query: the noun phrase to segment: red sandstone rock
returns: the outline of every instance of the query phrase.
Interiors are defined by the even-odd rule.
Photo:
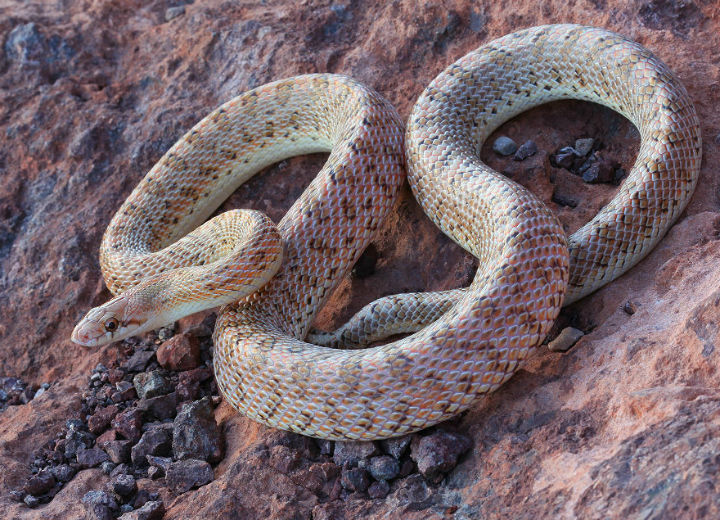
[[[174,336],[159,346],[156,352],[156,356],[159,364],[164,368],[177,371],[190,370],[196,368],[200,363],[200,350],[197,338],[188,334],[182,334]]]
[[[166,519],[241,516],[245,518],[441,518],[451,515],[468,518],[719,518],[717,480],[720,431],[720,328],[720,213],[718,209],[720,146],[720,63],[720,6],[711,1],[641,0],[579,0],[569,9],[566,2],[471,2],[467,0],[364,2],[197,2],[185,6],[185,13],[165,22],[169,2],[31,2],[0,2],[0,171],[0,363],[4,375],[19,376],[33,384],[54,383],[41,397],[0,412],[0,517],[39,519],[83,518],[82,497],[108,480],[99,469],[81,469],[51,502],[32,511],[8,497],[28,476],[33,451],[54,437],[67,418],[79,415],[80,396],[92,367],[124,358],[122,345],[86,350],[69,344],[69,332],[88,308],[110,298],[100,279],[97,251],[104,228],[124,198],[168,147],[212,108],[250,87],[293,74],[328,71],[349,74],[382,92],[406,118],[422,89],[448,64],[489,39],[532,25],[562,21],[599,25],[622,33],[655,51],[683,81],[697,106],[705,142],[700,184],[687,210],[658,248],[627,275],[564,311],[561,319],[589,334],[564,355],[538,348],[517,375],[496,394],[480,401],[454,426],[472,437],[473,448],[443,482],[435,487],[416,474],[392,482],[386,498],[340,497],[339,473],[299,467],[284,475],[270,464],[266,440],[277,434],[236,415],[225,403],[214,411],[226,440],[226,455],[214,470],[215,480],[176,498],[165,494]],[[640,139],[628,123],[604,109],[578,102],[559,102],[519,116],[496,131],[520,143],[533,139],[539,152],[523,161],[496,157],[486,144],[481,155],[488,164],[531,188],[556,211],[569,232],[589,220],[617,189],[611,185],[585,185],[580,178],[549,165],[548,154],[584,136],[603,140],[603,156],[630,169]],[[336,327],[371,299],[396,292],[448,288],[468,284],[476,263],[433,226],[405,189],[376,240],[373,273],[345,280],[316,319],[320,327]],[[317,155],[283,162],[241,187],[225,207],[254,207],[279,220],[326,159]],[[162,486],[156,480],[140,479],[138,487]],[[634,303],[634,315],[622,310],[627,301]],[[551,201],[571,198],[576,207]]]

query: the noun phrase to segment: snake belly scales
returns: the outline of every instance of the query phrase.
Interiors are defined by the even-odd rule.
[[[702,153],[698,117],[684,88],[664,64],[639,45],[607,30],[573,25],[549,25],[519,31],[486,44],[453,63],[426,88],[412,110],[405,133],[396,110],[379,95],[348,77],[330,74],[300,76],[260,86],[222,105],[181,138],[141,181],[111,221],[101,243],[101,270],[115,299],[90,311],[73,332],[73,341],[95,346],[161,326],[198,310],[222,305],[213,335],[215,376],[223,396],[237,411],[269,426],[327,439],[379,439],[419,430],[458,414],[508,380],[528,353],[545,338],[562,304],[575,301],[628,270],[653,248],[687,205],[697,180]],[[568,97],[603,104],[626,116],[638,129],[642,140],[636,161],[614,198],[594,219],[568,238],[554,215],[531,193],[483,164],[478,155],[483,141],[502,123],[533,106]],[[316,313],[371,240],[392,206],[406,172],[412,191],[425,213],[450,237],[480,261],[471,287],[437,293],[418,293],[385,297],[368,305],[336,332],[310,334],[320,345],[304,342]],[[329,151],[328,162],[276,227],[257,211],[232,210],[202,224],[233,190],[260,169],[292,155]],[[414,332],[400,340],[368,348],[353,348],[397,332]]]

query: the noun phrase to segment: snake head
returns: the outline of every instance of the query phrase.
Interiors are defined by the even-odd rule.
[[[143,314],[138,312],[137,298],[128,293],[123,293],[104,304],[90,310],[76,326],[71,335],[71,340],[77,344],[90,347],[100,346],[133,336],[154,328],[152,320],[137,319]]]

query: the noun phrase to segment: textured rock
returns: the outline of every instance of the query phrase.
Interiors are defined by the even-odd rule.
[[[164,368],[177,371],[190,370],[198,367],[200,360],[200,348],[197,338],[188,334],[181,334],[175,336],[164,342],[159,346],[156,352],[158,363]]]
[[[506,136],[501,136],[494,140],[492,147],[494,151],[500,155],[505,156],[513,155],[517,151],[518,147],[517,143],[510,138]]]
[[[364,459],[368,459],[379,452],[375,442],[349,441],[343,442],[336,442],[333,455],[333,461],[339,466],[344,466],[348,465],[353,466],[358,464],[358,462]]]
[[[370,483],[367,471],[360,468],[354,468],[346,467],[342,469],[341,478],[341,482],[343,487],[349,491],[353,491],[364,492],[368,487]]]
[[[126,497],[132,494],[137,490],[137,486],[135,478],[131,475],[125,474],[119,474],[112,478],[109,484],[109,488],[115,493],[123,497]]]
[[[173,439],[172,425],[162,425],[154,426],[144,432],[138,443],[133,446],[131,450],[131,461],[137,466],[146,464],[148,455],[160,456],[169,454],[172,447],[172,437]]]
[[[110,406],[98,408],[92,416],[88,420],[88,426],[90,431],[94,434],[100,434],[108,428],[112,420],[119,410],[116,405],[110,405]]]
[[[171,392],[173,388],[169,380],[158,370],[156,370],[149,372],[142,372],[133,377],[133,383],[138,396],[142,399],[148,399],[163,395]]]
[[[165,511],[163,504],[159,501],[148,501],[141,507],[131,512],[126,513],[120,516],[120,520],[161,520]]]
[[[24,487],[24,491],[29,494],[37,496],[44,494],[54,486],[56,481],[54,476],[50,471],[44,470],[29,479]]]
[[[95,491],[90,491],[83,496],[82,502],[86,509],[86,518],[89,520],[110,520],[114,517],[113,512],[118,509],[118,505],[114,498],[104,491],[94,490]]]
[[[374,479],[379,480],[390,480],[395,478],[399,474],[400,468],[400,464],[395,458],[388,456],[378,456],[370,459],[367,469]]]
[[[133,443],[138,441],[142,434],[141,428],[142,426],[142,411],[136,408],[128,408],[122,412],[118,413],[112,421],[111,424],[116,431],[128,440],[132,441]]]
[[[175,419],[173,424],[172,447],[174,458],[179,460],[189,458],[205,460],[211,462],[217,462],[222,458],[223,450],[223,444],[221,435],[213,414],[213,409],[210,399],[206,398],[185,405]]]
[[[380,441],[382,447],[385,452],[397,459],[401,458],[411,444],[412,439],[412,435],[405,435],[405,436],[388,439]]]
[[[83,449],[78,450],[76,455],[77,461],[82,467],[87,468],[95,467],[104,462],[109,460],[108,454],[100,448],[94,447],[95,448]]]
[[[113,440],[111,441],[107,441],[99,444],[102,449],[107,453],[111,461],[117,464],[128,461],[129,459],[132,442],[128,440]]]
[[[426,436],[414,438],[411,447],[411,457],[416,463],[421,474],[431,481],[435,481],[445,473],[454,468],[458,461],[458,457],[470,449],[472,445],[471,441],[468,437],[459,434],[441,431],[437,431]]]
[[[568,10],[566,2],[471,2],[467,0],[368,2],[196,2],[185,5],[185,14],[166,23],[166,11],[181,4],[169,2],[132,3],[30,0],[0,3],[0,173],[0,363],[4,375],[26,381],[33,393],[45,381],[53,385],[35,400],[21,388],[8,395],[17,402],[0,412],[0,518],[83,518],[82,497],[108,479],[97,469],[80,470],[50,502],[32,510],[10,498],[9,490],[23,488],[35,450],[52,440],[68,418],[80,416],[80,398],[90,371],[100,362],[133,373],[156,367],[152,343],[135,351],[132,364],[125,361],[136,343],[81,350],[67,341],[73,326],[88,308],[110,298],[100,279],[97,251],[104,228],[120,203],[172,143],[213,108],[246,89],[292,74],[328,71],[349,74],[382,92],[406,119],[418,94],[448,64],[486,41],[524,27],[561,20],[607,27],[642,43],[666,61],[695,99],[705,141],[700,184],[686,212],[655,251],[620,279],[562,312],[561,323],[589,333],[566,354],[536,349],[522,368],[499,392],[474,404],[452,427],[472,437],[473,447],[440,484],[431,484],[416,474],[394,480],[385,499],[333,495],[334,477],[315,468],[311,492],[300,479],[313,466],[304,459],[286,475],[270,465],[266,439],[275,433],[240,417],[224,402],[214,411],[228,452],[210,483],[167,501],[166,518],[442,518],[453,514],[457,518],[717,518],[718,512],[714,457],[720,432],[718,301],[720,247],[718,197],[720,71],[716,58],[720,42],[720,5],[711,1],[637,0],[578,0]],[[534,110],[504,124],[480,151],[487,164],[531,188],[556,212],[569,232],[588,221],[618,188],[610,184],[585,184],[581,178],[551,164],[550,154],[584,137],[603,143],[602,157],[630,168],[638,148],[638,136],[631,126],[608,110],[583,103],[559,102]],[[477,264],[436,229],[405,190],[375,241],[374,266],[345,279],[320,313],[315,325],[331,330],[375,297],[398,292],[449,288],[469,284]],[[320,154],[278,164],[241,187],[225,206],[261,209],[278,222],[327,158]],[[520,144],[533,139],[539,151],[520,163],[492,152],[492,140],[502,133]],[[91,434],[74,432],[57,454],[93,447]],[[208,379],[178,384],[179,401],[198,399],[197,387],[212,384],[207,368]],[[137,442],[142,432],[140,415],[127,437]],[[113,385],[126,376],[107,371]],[[628,300],[633,302],[634,315],[622,309]]]
[[[178,493],[183,493],[195,487],[203,486],[213,479],[213,471],[211,466],[205,461],[194,459],[188,459],[172,463],[168,468],[166,476],[166,480],[169,487]]]

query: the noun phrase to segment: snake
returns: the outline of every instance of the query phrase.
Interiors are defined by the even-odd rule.
[[[656,245],[685,208],[698,180],[702,144],[698,117],[685,88],[665,64],[639,44],[602,28],[563,24],[528,28],[489,42],[451,64],[426,87],[411,110],[406,126],[390,102],[349,76],[315,73],[272,82],[237,96],[208,115],[171,147],[126,199],[107,227],[100,246],[100,266],[113,299],[89,312],[77,325],[70,338],[81,345],[98,346],[148,331],[200,310],[221,306],[213,333],[215,378],[225,400],[240,413],[267,426],[332,440],[374,440],[415,432],[455,416],[508,380],[532,350],[544,341],[563,304],[574,302],[630,269]],[[639,129],[641,143],[634,164],[611,201],[588,223],[568,237],[552,211],[528,190],[485,165],[479,156],[482,145],[503,122],[537,105],[568,98],[600,103],[622,114]],[[370,303],[335,332],[314,331],[311,326],[321,307],[379,231],[406,177],[420,208],[446,234],[479,261],[469,288],[388,296]],[[322,169],[277,225],[259,211],[235,209],[207,220],[231,192],[261,169],[291,156],[314,152],[330,153]],[[404,337],[377,345],[378,341],[403,332]]]

